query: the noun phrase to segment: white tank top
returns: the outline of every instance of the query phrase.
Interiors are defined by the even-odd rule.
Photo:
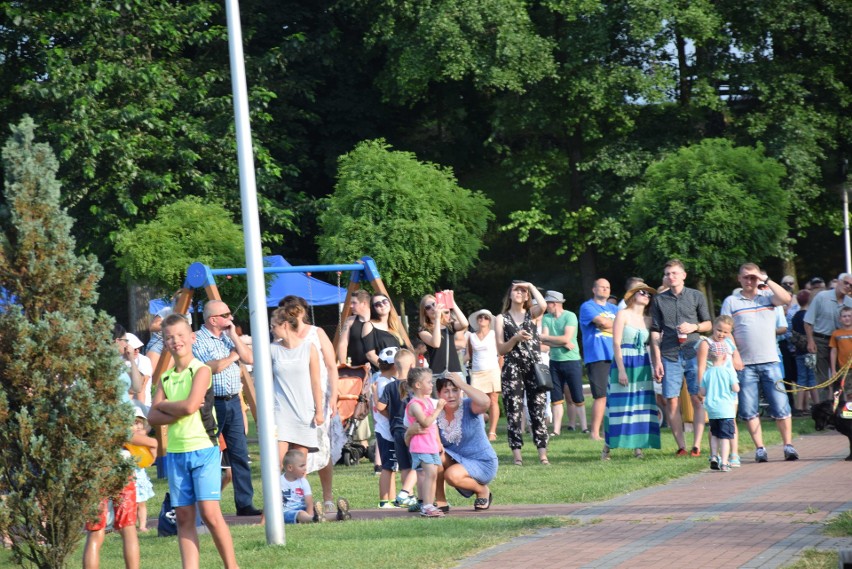
[[[494,330],[490,330],[482,341],[476,333],[469,333],[469,338],[472,350],[472,371],[484,371],[499,368],[499,359],[496,342],[496,336]]]

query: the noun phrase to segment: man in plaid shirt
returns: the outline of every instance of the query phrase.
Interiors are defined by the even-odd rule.
[[[235,504],[238,516],[252,516],[262,514],[253,504],[253,491],[244,422],[239,394],[242,388],[239,361],[249,365],[253,363],[252,351],[243,344],[235,329],[231,312],[224,302],[214,300],[206,303],[203,314],[204,323],[197,333],[193,351],[194,356],[209,366],[213,374],[214,403],[219,430],[225,441],[232,471]]]

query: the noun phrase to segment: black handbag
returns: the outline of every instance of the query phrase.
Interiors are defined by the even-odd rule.
[[[533,367],[535,383],[536,387],[539,392],[544,392],[552,390],[553,384],[550,369],[548,364],[536,362]]]

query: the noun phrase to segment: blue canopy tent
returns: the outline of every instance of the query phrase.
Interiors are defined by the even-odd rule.
[[[287,295],[296,295],[305,298],[311,306],[329,305],[342,303],[346,297],[347,290],[300,272],[294,273],[276,273],[267,289],[267,307],[277,307],[280,300]],[[288,267],[292,266],[282,255],[264,256],[265,265],[269,267]],[[149,313],[156,314],[163,308],[172,305],[168,299],[154,299],[149,302]]]

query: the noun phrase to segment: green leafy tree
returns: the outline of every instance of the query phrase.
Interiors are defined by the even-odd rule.
[[[35,117],[48,141],[61,150],[59,176],[66,186],[62,202],[85,229],[76,231],[80,246],[108,262],[117,232],[132,226],[136,220],[152,219],[160,207],[186,195],[196,195],[222,204],[231,211],[240,211],[230,75],[223,5],[213,0],[166,1],[158,0],[83,3],[50,0],[33,4],[6,2],[0,6],[0,104],[0,117],[12,123],[25,112]],[[280,231],[297,229],[286,201],[291,191],[284,181],[286,153],[298,147],[279,125],[271,129],[269,106],[277,96],[269,87],[272,75],[283,75],[281,50],[271,49],[248,58],[247,69],[259,193],[259,206],[269,241],[281,240]],[[269,147],[284,147],[274,158]],[[279,114],[282,123],[291,115]]]
[[[234,221],[232,214],[220,204],[206,202],[197,197],[189,196],[170,204],[162,206],[154,219],[121,232],[116,240],[117,264],[127,282],[134,282],[154,288],[158,294],[168,296],[183,285],[189,265],[194,262],[201,262],[213,268],[245,267],[244,239],[241,226]],[[247,287],[244,279],[221,279],[216,283],[223,297],[239,301],[245,294]]]
[[[120,456],[121,446],[129,437],[133,416],[129,404],[120,403],[118,376],[122,366],[111,338],[112,318],[92,308],[97,299],[96,286],[103,272],[92,256],[77,257],[71,232],[72,220],[60,206],[60,187],[55,177],[59,165],[49,145],[34,142],[34,122],[27,117],[17,126],[3,150],[7,211],[3,212],[0,254],[0,284],[14,300],[0,311],[0,493],[4,498],[0,514],[0,532],[12,537],[15,562],[41,568],[62,568],[80,540],[84,521],[90,519],[102,497],[118,492],[132,472],[130,463]]]
[[[789,193],[780,186],[786,169],[774,159],[766,157],[763,147],[738,147],[726,139],[706,139],[699,144],[682,148],[649,166],[626,211],[633,237],[628,241],[640,268],[650,273],[659,271],[667,259],[675,257],[683,261],[691,274],[705,280],[717,275],[728,275],[735,272],[741,263],[749,261],[759,263],[767,257],[780,256],[784,253],[790,204]]]
[[[317,238],[322,262],[351,262],[367,254],[375,259],[389,289],[398,295],[415,295],[427,292],[443,278],[456,279],[464,275],[472,268],[483,245],[482,240],[492,215],[489,209],[492,202],[480,193],[461,188],[450,170],[434,164],[421,162],[411,153],[393,150],[383,139],[361,142],[350,152],[340,158],[337,182],[334,193],[326,199],[319,220],[321,235]]]

